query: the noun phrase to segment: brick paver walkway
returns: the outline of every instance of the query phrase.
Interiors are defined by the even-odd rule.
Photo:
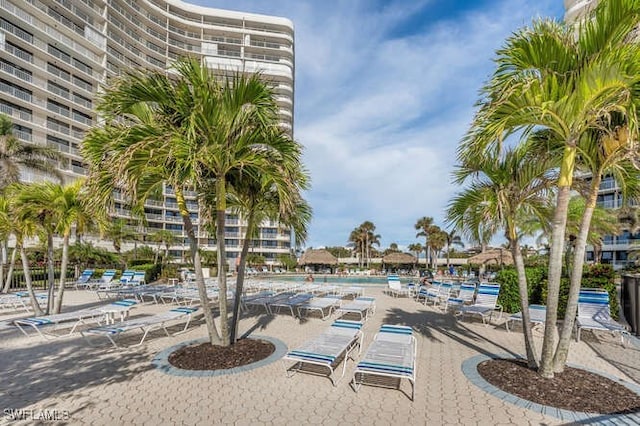
[[[438,425],[442,424],[547,425],[562,424],[560,420],[519,407],[487,394],[469,382],[460,369],[463,361],[479,354],[522,354],[523,346],[520,332],[507,333],[503,325],[484,326],[477,322],[456,322],[452,316],[405,298],[393,298],[382,293],[382,288],[367,288],[367,295],[376,296],[377,312],[364,326],[364,350],[368,346],[382,322],[413,326],[418,342],[416,400],[412,403],[407,396],[410,391],[409,383],[402,383],[401,390],[365,386],[356,394],[349,384],[355,365],[353,361],[349,361],[345,378],[335,388],[327,378],[306,374],[297,374],[290,378],[285,376],[285,364],[282,360],[244,373],[214,377],[180,377],[166,374],[152,367],[150,362],[158,352],[180,342],[206,336],[204,325],[197,323],[185,334],[168,338],[161,332],[153,333],[143,346],[121,350],[111,349],[107,343],[96,348],[88,345],[80,336],[49,341],[24,337],[13,326],[0,329],[0,424],[32,424],[33,420],[16,421],[12,419],[13,410],[33,410],[24,414],[36,416],[56,410],[71,424],[239,424],[325,424]],[[582,342],[572,344],[569,361],[631,381],[640,377],[639,347],[623,349],[615,339],[586,332]],[[258,314],[242,319],[241,330],[278,338],[292,348],[322,331],[331,322],[313,318],[302,321],[283,314],[273,316]],[[97,302],[92,293],[70,291],[65,297],[68,305],[84,305]],[[133,311],[134,316],[167,310],[168,306],[147,304]],[[535,331],[539,347],[543,333]],[[0,315],[0,321],[12,316]]]

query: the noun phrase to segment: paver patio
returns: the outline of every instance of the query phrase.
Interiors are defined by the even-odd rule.
[[[290,378],[285,375],[286,364],[281,361],[243,373],[213,377],[182,377],[166,374],[150,365],[157,352],[183,341],[204,337],[207,331],[201,322],[196,322],[187,333],[167,338],[161,331],[151,334],[144,346],[119,350],[111,349],[107,340],[99,347],[89,346],[80,336],[50,341],[22,336],[14,327],[0,327],[0,424],[33,424],[31,417],[18,422],[10,415],[22,413],[9,410],[33,410],[21,412],[27,417],[56,411],[70,424],[323,424],[392,424],[399,425],[480,424],[526,424],[549,425],[562,424],[561,420],[519,407],[490,395],[473,385],[463,374],[461,368],[463,361],[478,354],[520,354],[524,352],[521,334],[516,332],[507,333],[500,320],[486,328],[481,322],[458,322],[450,315],[406,298],[395,298],[382,294],[382,288],[367,287],[367,295],[376,297],[377,313],[363,326],[365,351],[382,322],[413,326],[418,343],[416,400],[412,403],[406,395],[411,391],[407,382],[401,384],[401,391],[368,386],[355,393],[349,384],[356,363],[349,361],[345,378],[334,388],[329,379],[308,374],[297,374]],[[586,332],[581,343],[572,343],[569,362],[601,371],[631,382],[640,382],[640,359],[638,346],[623,349],[616,338]],[[241,331],[278,338],[292,349],[330,325],[330,321],[313,318],[301,321],[288,315],[268,315],[260,313],[245,317],[241,323]],[[85,291],[70,291],[65,296],[66,305],[84,306],[97,302],[94,295]],[[167,306],[146,304],[132,311],[133,316],[166,310]],[[534,330],[534,335],[540,348],[543,333]],[[0,321],[13,317],[7,314],[0,316]]]

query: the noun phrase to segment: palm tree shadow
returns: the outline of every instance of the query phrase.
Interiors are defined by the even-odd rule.
[[[118,383],[130,381],[134,377],[153,368],[149,362],[152,356],[148,348],[143,347],[119,351],[107,350],[103,347],[93,347],[86,345],[82,338],[68,338],[17,348],[0,349],[0,359],[2,359],[2,389],[0,393],[4,409],[17,409],[36,404],[54,395],[73,394],[74,401],[85,399],[76,410],[69,413],[69,421],[73,423],[73,414],[83,410],[90,409],[95,405],[91,396],[91,388],[109,383]],[[52,409],[69,411],[71,407],[66,407],[62,404]]]
[[[408,311],[398,308],[392,308],[387,310],[384,322],[386,323],[409,326],[415,331],[427,338],[431,342],[444,344],[445,343],[437,334],[443,335],[456,342],[484,355],[490,356],[496,353],[487,349],[480,344],[483,343],[488,343],[496,347],[499,351],[507,353],[515,357],[519,357],[520,355],[505,347],[472,330],[455,318],[452,314],[437,312],[429,310]]]

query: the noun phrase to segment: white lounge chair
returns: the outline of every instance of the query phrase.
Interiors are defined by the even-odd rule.
[[[87,324],[87,321],[91,320],[99,325],[105,323],[114,322],[115,315],[120,315],[120,320],[124,321],[131,308],[138,303],[134,300],[119,300],[106,305],[62,313],[45,316],[19,319],[12,321],[20,330],[24,334],[28,336],[31,335],[24,329],[29,327],[33,328],[35,332],[43,338],[68,336],[75,332],[76,328],[82,324]],[[65,334],[56,333],[62,324],[73,322],[69,331]]]
[[[535,325],[540,325],[545,323],[546,319],[546,306],[542,305],[533,304],[528,307],[529,312],[530,322]],[[510,332],[510,324],[514,322],[523,322],[522,312],[517,312],[517,313],[510,315],[505,324],[506,330]]]
[[[178,307],[166,312],[144,317],[127,320],[121,323],[110,326],[102,326],[81,331],[82,336],[89,342],[89,336],[105,336],[112,343],[114,347],[118,347],[116,341],[122,334],[132,330],[141,330],[143,333],[141,340],[133,346],[137,346],[142,345],[145,339],[150,332],[159,329],[163,329],[167,336],[171,335],[167,329],[167,324],[187,319],[184,328],[175,334],[181,333],[186,331],[194,315],[199,309],[199,307]]]
[[[292,296],[285,300],[280,300],[269,305],[269,310],[273,313],[275,308],[279,314],[280,308],[287,308],[290,310],[292,318],[296,316],[296,311],[293,311],[295,307],[297,311],[297,307],[307,302],[315,296],[313,294],[305,293],[297,294]]]
[[[338,315],[347,315],[352,314],[359,315],[361,321],[366,321],[371,314],[372,316],[375,312],[375,298],[371,297],[358,297],[352,301],[347,303],[335,310]]]
[[[295,361],[294,365],[288,368],[285,366],[287,377],[291,377],[296,372],[301,371],[314,372],[310,370],[301,370],[307,365],[313,365],[323,367],[329,369],[329,377],[335,387],[340,379],[345,376],[346,366],[346,359],[350,358],[357,346],[360,350],[363,336],[361,331],[362,323],[353,321],[337,320],[325,331],[296,349],[289,352],[282,359],[286,361]],[[336,380],[334,376],[335,371],[341,362],[343,366],[341,376]]]
[[[73,284],[76,290],[85,287],[90,284],[92,277],[95,272],[93,269],[85,269],[80,276]]]
[[[606,290],[594,289],[581,289],[579,294],[578,305],[578,315],[575,323],[576,333],[576,341],[580,341],[581,331],[583,329],[608,331],[614,333],[619,333],[621,338],[621,343],[625,345],[625,335],[628,339],[630,335],[626,328],[612,318],[610,313],[609,298],[609,294]]]
[[[414,401],[415,391],[416,370],[415,365],[417,352],[416,341],[411,327],[383,324],[361,361],[357,365],[352,383],[356,393],[363,384],[375,384],[364,382],[370,376],[398,378],[397,389],[401,384],[401,379],[407,379],[411,384],[411,400]],[[384,385],[378,379],[375,385]]]
[[[299,305],[298,306],[298,314],[301,319],[303,315],[303,311],[307,316],[311,312],[318,312],[323,320],[324,320],[330,317],[335,309],[341,307],[342,297],[338,295],[330,295],[319,298],[315,298]]]
[[[29,301],[29,299],[15,294],[2,294],[0,297],[0,309],[13,310],[24,310],[28,312],[30,308]]]
[[[481,317],[484,325],[488,325],[486,321],[487,317],[491,320],[495,311],[499,309],[500,317],[502,313],[502,306],[498,305],[497,302],[500,290],[500,284],[492,284],[484,283],[479,286],[477,295],[474,304],[460,307],[456,314],[463,317],[466,315],[477,315]]]
[[[475,296],[476,289],[476,285],[471,283],[464,283],[460,285],[458,295],[455,297],[449,297],[446,302],[445,309],[458,309],[462,306],[469,304],[472,304]]]
[[[388,285],[388,293],[395,297],[401,296],[405,296],[410,297],[411,295],[411,290],[408,288],[404,288],[402,287],[400,279],[398,275],[390,275],[387,277]]]

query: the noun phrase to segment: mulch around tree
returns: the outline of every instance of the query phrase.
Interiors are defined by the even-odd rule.
[[[241,339],[234,344],[227,347],[218,346],[205,343],[187,346],[177,350],[171,354],[168,358],[169,363],[175,367],[187,370],[220,370],[238,367],[254,363],[264,359],[271,355],[275,350],[275,346],[271,343],[263,340],[255,339]]]
[[[526,362],[522,360],[504,359],[494,359],[480,363],[477,368],[480,375],[487,381],[505,392],[513,394],[521,398],[540,404],[567,410],[601,414],[627,414],[640,411],[640,396],[624,386],[608,378],[581,369],[566,367],[563,373],[555,374],[554,379],[546,379],[542,377],[534,370],[528,368]]]

